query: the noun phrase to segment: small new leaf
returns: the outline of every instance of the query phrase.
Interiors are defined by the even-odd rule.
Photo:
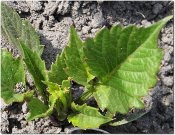
[[[99,126],[112,120],[111,118],[104,116],[98,112],[98,109],[93,107],[88,106],[85,104],[81,106],[77,105],[73,102],[71,106],[72,106],[72,111],[73,109],[74,113],[68,116],[68,119],[70,123],[71,121],[73,125],[83,129],[95,128],[99,128]]]
[[[67,111],[69,104],[68,104],[70,99],[69,95],[70,95],[69,89],[70,85],[70,81],[66,80],[64,80],[63,83],[63,87],[61,87],[57,84],[56,83],[48,82],[45,81],[44,83],[48,86],[48,90],[49,94],[53,96],[53,98],[54,96],[56,100],[59,99],[59,100],[62,104],[63,106],[63,110],[61,111],[67,112]]]
[[[34,98],[30,101],[28,106],[30,110],[30,113],[27,118],[28,122],[30,120],[32,120],[37,118],[46,117],[52,114],[53,111],[56,104],[56,102],[64,102],[64,105],[65,103],[67,107],[66,98],[64,96],[62,91],[59,85],[51,82],[44,81],[42,82],[48,86],[48,91],[50,95],[49,98],[49,107],[43,104],[44,103],[39,100],[40,99]],[[58,100],[60,99],[61,101]],[[41,105],[41,109],[40,107]],[[62,109],[61,111],[63,111]]]

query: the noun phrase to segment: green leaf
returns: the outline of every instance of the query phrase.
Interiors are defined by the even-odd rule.
[[[81,106],[77,105],[73,102],[71,106],[72,106],[72,111],[73,109],[74,113],[68,116],[68,119],[70,123],[71,121],[73,125],[83,129],[95,128],[99,128],[99,126],[112,120],[111,118],[104,116],[99,112],[98,113],[98,109],[93,107],[88,106],[85,104]]]
[[[44,104],[40,100],[36,98],[32,98],[28,104],[29,112],[29,114],[26,119],[29,121],[37,118],[44,117],[44,116],[46,113],[48,109],[48,107]]]
[[[80,84],[85,85],[87,85],[88,81],[89,81],[94,78],[93,77],[88,71],[88,69],[86,63],[84,61],[83,44],[81,40],[77,34],[74,27],[72,26],[71,25],[70,32],[70,40],[69,44],[64,50],[65,56],[65,60],[66,66],[67,66],[65,70],[68,75],[69,76],[75,81]]]
[[[52,108],[50,108],[50,111],[53,111],[54,106],[58,113],[58,116],[59,120],[64,120],[66,118],[68,109],[70,105],[71,99],[70,85],[70,81],[68,80],[63,80],[62,85],[62,86],[61,88],[58,84],[50,82],[45,81],[44,83],[48,86],[48,92],[49,92],[51,96],[49,98],[49,104],[51,104]]]
[[[21,94],[16,93],[14,90],[17,83],[21,83],[22,82],[25,86],[25,73],[23,63],[21,59],[19,58],[15,59],[10,52],[3,50],[1,50],[1,97],[4,99],[5,103],[10,104],[14,102],[23,102],[23,100],[27,97],[29,97],[33,95],[33,91],[28,92]]]
[[[41,55],[43,51],[43,47],[44,46],[40,45],[40,41],[39,37],[35,31],[35,30],[30,23],[26,20],[22,20],[18,14],[11,8],[6,5],[5,3],[1,2],[1,9],[2,7],[1,14],[2,16],[1,27],[4,34],[8,39],[10,41],[17,47],[20,49],[20,43],[18,39],[19,39],[25,43],[27,45],[34,51]]]
[[[52,95],[54,95],[58,98],[56,99],[60,98],[61,101],[66,108],[67,108],[67,101],[65,96],[64,93],[59,85],[55,83],[49,82],[43,82],[48,85],[48,92]]]
[[[94,39],[89,39],[85,41],[84,50],[85,54],[87,63],[90,68],[90,72],[98,78],[100,82],[96,87],[96,91],[94,94],[95,99],[102,110],[106,108],[112,113],[120,112],[124,114],[128,112],[129,108],[135,107],[137,108],[141,108],[144,106],[141,100],[141,97],[146,95],[151,87],[155,85],[157,80],[156,75],[160,66],[161,61],[163,57],[163,54],[161,49],[157,47],[157,40],[161,29],[172,17],[172,15],[156,23],[151,26],[146,28],[142,27],[138,28],[138,27],[132,25],[125,28],[117,25],[113,27],[109,31],[107,28],[103,28],[97,35]]]
[[[45,81],[44,83],[47,84],[48,88],[48,92],[52,95],[56,97],[56,98],[60,100],[63,105],[64,109],[64,110],[62,111],[67,112],[68,106],[69,101],[68,103],[69,99],[70,100],[68,96],[70,95],[69,93],[70,81],[64,80],[62,84],[64,85],[61,87],[57,84],[56,83],[48,82]]]
[[[64,60],[64,54],[63,52],[60,56],[58,55],[55,63],[51,65],[51,69],[48,73],[49,80],[50,82],[59,83],[57,84],[61,85],[62,81],[67,79],[68,77],[64,70],[63,70],[65,67],[66,66]]]
[[[34,80],[36,87],[39,92],[44,98],[45,100],[46,98],[46,94],[45,89],[46,91],[46,85],[41,81],[46,81],[48,80],[48,76],[47,76],[45,64],[37,53],[32,51],[29,47],[22,42],[21,43],[21,47],[23,51],[24,57],[24,61],[26,65],[28,70],[32,76]]]
[[[71,87],[70,89],[71,85],[70,80],[63,80],[62,83],[62,87],[61,85],[63,92],[64,90],[64,94],[66,98],[67,102],[67,107],[69,108],[71,104],[72,100],[72,96]]]

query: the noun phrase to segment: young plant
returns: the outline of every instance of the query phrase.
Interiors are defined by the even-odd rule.
[[[1,77],[2,81],[1,90],[1,96],[8,105],[14,102],[20,102],[27,101],[29,109],[29,114],[26,119],[31,120],[51,115],[54,113],[58,120],[62,121],[66,119],[74,125],[84,129],[93,128],[97,128],[101,125],[107,123],[111,125],[116,126],[127,123],[140,117],[145,113],[137,113],[132,115],[128,118],[115,122],[115,115],[118,113],[123,114],[127,114],[131,108],[144,108],[144,104],[141,98],[147,95],[149,91],[157,82],[156,73],[158,72],[163,55],[162,50],[157,47],[157,41],[161,28],[173,17],[171,16],[167,17],[156,23],[146,28],[132,25],[125,27],[118,25],[114,26],[110,29],[104,27],[98,32],[94,38],[87,38],[84,43],[79,37],[73,26],[70,29],[70,40],[68,45],[56,59],[55,63],[51,65],[51,69],[47,72],[44,61],[40,57],[43,50],[43,45],[40,44],[39,38],[29,22],[20,18],[18,14],[9,7],[3,3],[1,3],[2,13],[2,23],[1,27],[4,35],[14,45],[20,50],[21,58],[14,58],[11,53],[4,49],[1,50]],[[77,100],[72,100],[71,83],[73,81],[85,87],[85,91]],[[33,90],[27,90],[25,73],[26,69],[32,75],[36,88]],[[15,86],[19,83],[23,83],[26,90],[24,93],[15,93]],[[94,97],[97,103],[98,107],[87,106],[86,102],[90,97]]]

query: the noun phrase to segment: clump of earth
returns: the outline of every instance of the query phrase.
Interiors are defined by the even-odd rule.
[[[57,54],[60,54],[61,50],[68,44],[69,36],[69,28],[74,23],[79,35],[83,39],[94,36],[97,31],[104,26],[109,26],[115,24],[119,24],[126,26],[130,24],[134,24],[138,26],[148,26],[157,21],[169,15],[173,15],[173,2],[169,1],[146,1],[148,2],[138,1],[134,2],[110,1],[86,2],[80,1],[30,1],[8,1],[7,4],[18,12],[21,17],[29,20],[40,36],[41,38],[41,42],[45,47],[42,57],[43,60],[45,60],[47,69],[49,69],[51,64],[55,61]],[[114,127],[107,125],[101,126],[100,128],[111,133],[158,133],[156,134],[174,133],[174,111],[173,90],[174,86],[173,79],[174,72],[173,71],[174,67],[173,34],[173,20],[171,20],[161,31],[160,37],[158,43],[160,48],[162,48],[164,52],[164,58],[161,65],[160,71],[158,74],[158,81],[155,87],[150,92],[147,98],[151,104],[149,112],[137,120],[122,126]],[[67,122],[63,123],[58,122],[54,117],[43,118],[28,122],[25,119],[28,111],[26,102],[22,103],[14,103],[10,105],[6,105],[1,100],[1,133],[57,133],[68,132],[73,126]],[[16,56],[18,55],[18,51],[9,44],[3,36],[1,39],[1,48],[8,48]],[[29,75],[27,79],[29,87],[33,87],[34,84]],[[76,85],[71,88],[73,89],[82,92],[83,88],[80,86]],[[75,94],[74,96],[79,96]]]

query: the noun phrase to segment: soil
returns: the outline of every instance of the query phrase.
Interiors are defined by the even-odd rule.
[[[48,69],[50,68],[51,63],[55,61],[56,55],[60,53],[63,48],[68,44],[69,34],[69,27],[74,23],[79,34],[83,40],[88,37],[93,37],[99,29],[105,25],[109,26],[113,24],[121,24],[125,26],[132,24],[140,26],[147,26],[169,15],[173,15],[173,2],[167,1],[149,1],[145,2],[141,1],[133,2],[132,1],[128,2],[111,1],[85,2],[81,1],[77,2],[67,1],[36,1],[34,2],[14,1],[5,2],[18,12],[22,18],[28,19],[41,37],[41,41],[45,48],[42,57],[45,61]],[[160,71],[158,75],[158,82],[149,94],[151,98],[151,103],[152,105],[150,110],[147,114],[135,121],[128,124],[116,127],[106,125],[99,127],[111,133],[158,133],[156,134],[174,133],[174,109],[173,90],[174,86],[173,79],[174,72],[173,71],[174,67],[173,34],[173,19],[161,31],[159,42],[159,46],[164,50],[164,57]],[[28,111],[27,108],[26,103],[14,103],[11,105],[5,105],[2,100],[1,109],[1,133],[58,133],[67,132],[72,126],[67,123],[59,123],[52,117],[39,119],[31,122],[26,122],[25,117]],[[1,42],[1,46],[13,50],[15,57],[18,53],[2,36]],[[30,85],[34,84],[28,76],[28,81]],[[81,92],[83,87],[76,87],[76,89],[80,89]]]

